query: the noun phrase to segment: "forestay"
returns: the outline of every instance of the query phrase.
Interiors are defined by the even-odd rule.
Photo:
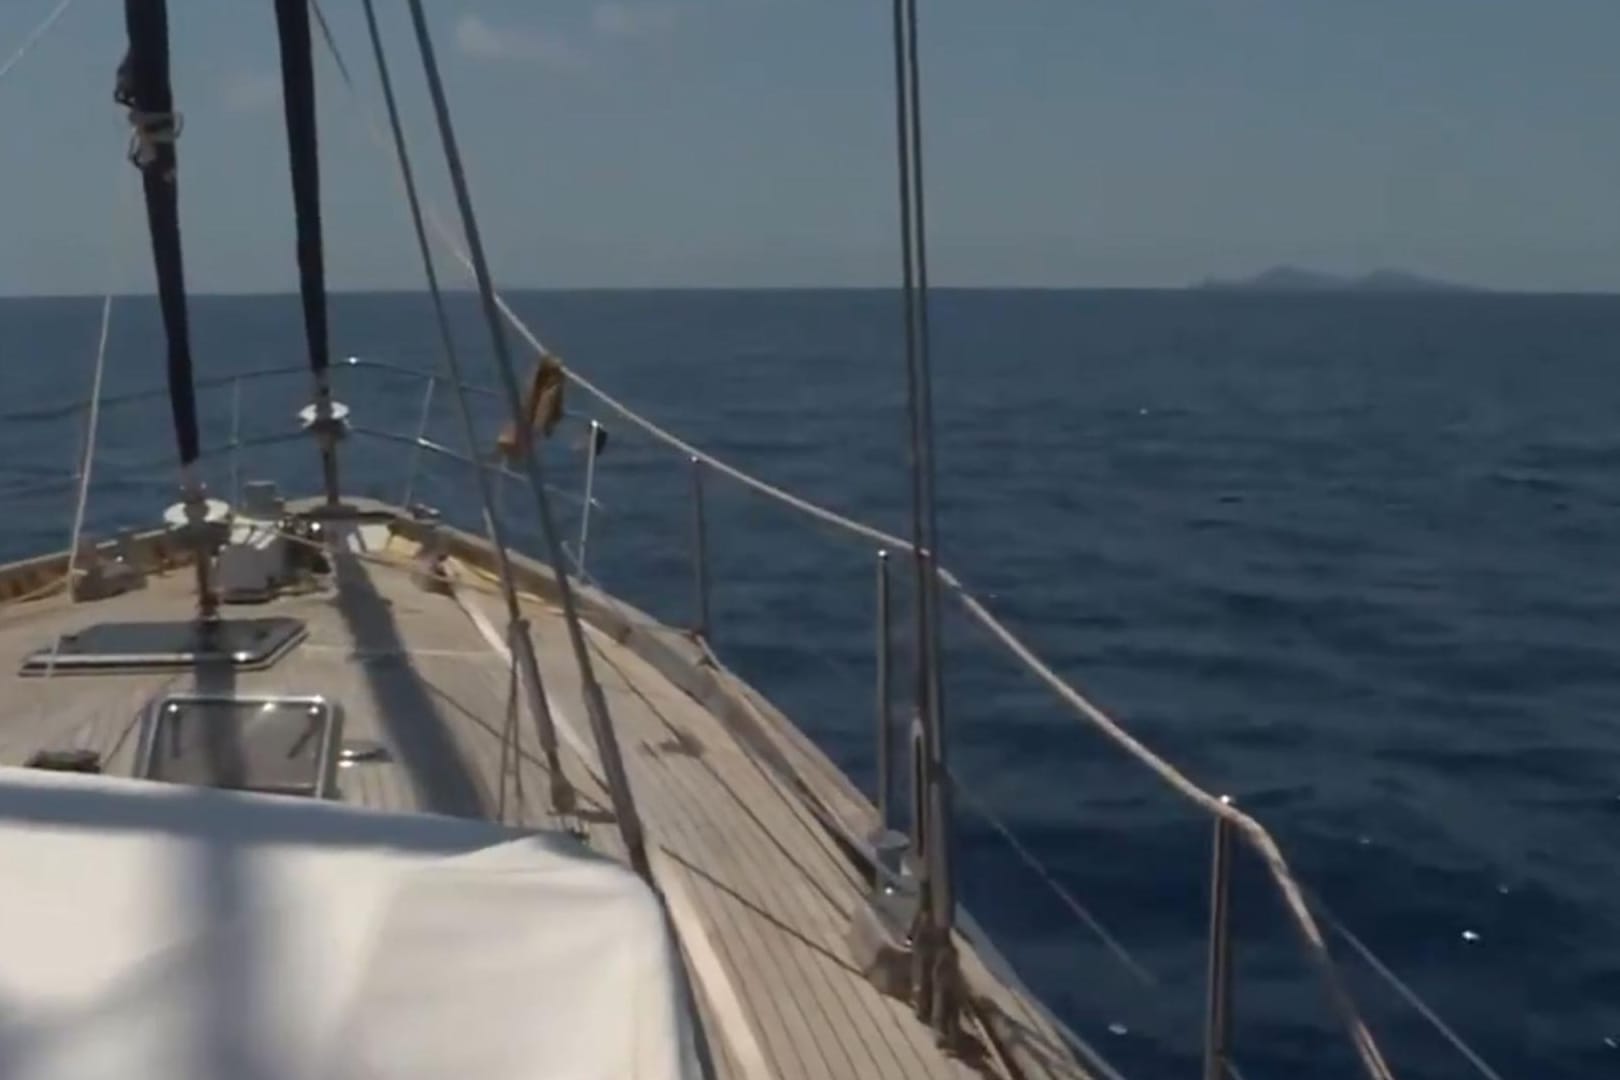
[[[657,900],[637,876],[560,835],[521,835],[488,823],[424,815],[388,815],[329,803],[20,769],[0,769],[0,850],[9,883],[0,893],[0,1072],[13,1080],[92,1080],[113,1077],[438,1080],[630,1077],[693,1080],[699,1075],[677,956]]]

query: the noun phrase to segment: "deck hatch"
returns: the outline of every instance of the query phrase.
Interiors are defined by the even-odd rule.
[[[219,620],[210,624],[194,620],[103,622],[62,636],[56,644],[48,643],[25,658],[20,672],[25,675],[103,671],[127,671],[204,666],[227,667],[246,671],[269,667],[308,633],[302,619],[279,616],[273,617]]]
[[[322,697],[242,697],[177,695],[161,699],[150,713],[137,772],[142,778],[198,786],[325,798],[334,795],[338,748],[341,742],[341,710]]]

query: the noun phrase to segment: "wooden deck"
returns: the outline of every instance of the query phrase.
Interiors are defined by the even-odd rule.
[[[856,1077],[1086,1076],[1034,1003],[964,942],[964,966],[981,1006],[968,1028],[975,1048],[963,1057],[946,1056],[907,1004],[881,994],[856,968],[845,937],[866,885],[838,836],[857,833],[869,823],[870,807],[815,749],[764,703],[679,635],[596,593],[587,593],[587,634],[647,834],[654,871],[682,944],[719,1077],[792,1080]],[[555,607],[543,598],[544,571],[523,564],[536,594],[525,599],[548,696],[563,746],[563,769],[580,794],[576,811],[559,820],[548,808],[548,775],[504,645],[505,610],[476,541],[464,537],[452,566],[455,586],[449,596],[419,588],[402,565],[414,549],[409,528],[372,523],[339,535],[333,588],[243,611],[294,615],[307,621],[309,638],[268,671],[235,674],[231,688],[241,693],[323,694],[343,705],[345,738],[377,740],[389,748],[392,760],[342,769],[341,798],[379,809],[484,817],[524,827],[571,829],[604,853],[623,854],[582,705],[579,678]],[[0,763],[21,764],[42,748],[83,747],[100,751],[107,772],[129,774],[134,766],[140,710],[156,696],[198,688],[192,673],[18,677],[22,658],[61,631],[110,618],[185,618],[193,611],[192,575],[184,568],[153,576],[145,590],[71,607],[62,596],[0,606],[0,679],[7,679]]]

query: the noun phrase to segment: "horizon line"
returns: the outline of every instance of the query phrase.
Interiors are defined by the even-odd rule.
[[[1040,293],[1189,293],[1224,296],[1359,297],[1620,297],[1620,288],[1562,289],[1471,287],[1454,290],[1400,289],[1360,291],[1352,288],[1301,289],[1252,287],[1212,288],[1207,280],[1177,285],[1087,285],[1019,284],[930,285],[930,293],[1001,292]],[[526,293],[572,294],[593,293],[781,293],[792,292],[865,293],[900,292],[902,285],[775,285],[743,284],[735,285],[634,285],[508,286],[499,291],[505,294]],[[156,290],[120,292],[0,293],[0,302],[36,300],[104,300],[109,294],[115,299],[156,299]],[[187,292],[188,298],[296,298],[301,294],[295,289],[272,290],[223,290]],[[425,295],[430,291],[424,287],[329,288],[328,297]],[[440,289],[441,294],[456,296],[478,296],[476,286]]]

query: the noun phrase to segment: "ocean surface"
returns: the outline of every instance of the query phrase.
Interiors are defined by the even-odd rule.
[[[941,291],[933,304],[943,561],[1055,667],[1201,784],[1229,795],[1272,829],[1307,886],[1503,1076],[1549,1080],[1620,1075],[1620,297],[1278,296],[1184,292]],[[962,799],[958,854],[962,898],[1031,985],[1127,1077],[1190,1076],[1200,1046],[1209,824],[1082,723],[948,605],[947,718]],[[610,392],[712,453],[861,520],[905,530],[904,386],[891,292],[531,292],[512,299],[556,351]],[[873,783],[873,551],[712,475],[706,478],[717,647],[864,785]],[[575,393],[568,409],[608,425],[585,556],[590,572],[625,598],[676,623],[693,620],[688,465]],[[1354,1076],[1353,1060],[1256,860],[1240,856],[1235,892],[1236,1060],[1248,1079]],[[0,300],[0,411],[38,410],[88,394],[100,300]],[[66,543],[78,416],[53,415],[0,426],[0,557],[18,557]],[[174,441],[164,397],[105,408],[88,521],[94,534],[151,521],[174,494]],[[197,298],[192,313],[199,379],[303,363],[302,327],[295,297]],[[343,452],[344,488],[398,501],[408,493],[464,521],[477,512],[464,464],[360,435]],[[429,372],[441,361],[424,297],[352,295],[333,299],[333,351]],[[1347,977],[1401,1077],[1456,1078],[1473,1070],[1337,938]],[[202,391],[205,443],[281,435],[310,390],[303,372]],[[163,338],[152,300],[113,303],[105,394],[162,386]],[[411,437],[421,418],[423,380],[361,367],[339,370],[339,392],[361,429]],[[318,483],[313,449],[297,440],[210,458],[212,487],[264,476],[305,492]],[[1082,925],[973,807],[988,808],[1120,942],[1147,976],[1136,975]],[[570,419],[546,451],[571,546],[577,547],[584,428]],[[481,382],[494,385],[490,348],[468,297],[453,299],[458,341]],[[443,387],[426,414],[430,439],[466,447]],[[502,506],[533,550],[532,505],[515,485]],[[493,440],[493,403],[480,397],[481,447]]]

